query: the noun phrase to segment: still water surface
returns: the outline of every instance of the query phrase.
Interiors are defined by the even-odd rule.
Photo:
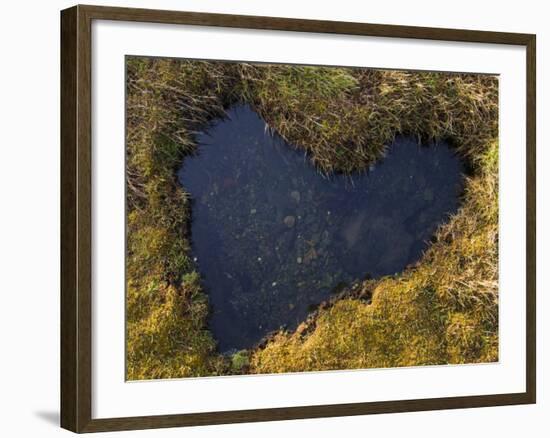
[[[337,289],[368,276],[374,278],[399,272],[420,258],[436,228],[457,209],[463,185],[463,164],[445,143],[420,146],[410,138],[398,137],[391,146],[387,155],[365,174],[349,177],[338,175],[327,178],[320,175],[306,156],[277,136],[266,132],[264,121],[248,106],[238,106],[229,110],[227,119],[217,121],[197,137],[198,153],[185,159],[179,173],[179,181],[192,197],[192,248],[212,309],[210,327],[222,353],[254,346],[268,333],[282,327],[294,329],[316,305],[325,300]]]

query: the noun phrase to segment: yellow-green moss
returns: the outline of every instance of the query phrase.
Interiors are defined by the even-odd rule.
[[[497,241],[498,237],[498,97],[497,79],[491,76],[311,67],[219,63],[129,57],[127,64],[127,378],[142,379],[243,373],[256,373],[492,361],[498,359]],[[189,204],[187,195],[177,183],[176,171],[182,160],[196,148],[192,134],[237,101],[249,102],[278,133],[295,145],[308,151],[315,166],[324,173],[362,171],[380,157],[396,134],[402,133],[425,139],[449,139],[471,169],[461,210],[436,232],[435,240],[416,267],[396,276],[364,283],[372,301],[349,297],[336,301],[301,325],[295,333],[278,333],[262,348],[226,359],[215,352],[215,341],[207,330],[208,300],[190,263],[188,234]]]
[[[217,84],[214,67],[201,63],[178,63],[166,60],[129,59],[127,66],[127,242],[127,289],[126,293],[127,323],[127,379],[143,379],[211,375],[223,372],[225,365],[215,352],[215,342],[206,328],[208,309],[207,296],[200,290],[199,275],[190,271],[189,244],[185,234],[189,213],[188,197],[177,183],[175,172],[184,155],[195,148],[189,131],[212,117],[222,114],[224,106],[210,89]]]

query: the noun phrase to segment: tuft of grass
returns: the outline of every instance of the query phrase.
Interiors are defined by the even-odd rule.
[[[240,374],[248,370],[249,364],[249,354],[247,350],[242,350],[235,353],[231,356],[231,370],[236,374]]]
[[[479,75],[386,71],[363,69],[243,64],[132,57],[127,60],[127,353],[127,379],[142,379],[229,374],[361,368],[492,361],[498,360],[498,198],[498,81],[495,77]],[[433,242],[417,266],[395,276],[366,281],[357,297],[346,295],[312,315],[294,333],[280,332],[256,349],[226,357],[217,354],[215,341],[207,328],[208,300],[190,260],[189,228],[190,208],[188,193],[177,184],[176,171],[186,156],[195,153],[194,134],[236,102],[248,102],[261,114],[269,126],[298,148],[304,149],[320,172],[361,172],[382,156],[396,134],[412,135],[423,140],[448,139],[471,168],[461,209],[438,229]],[[359,296],[370,296],[367,302]]]
[[[382,156],[397,133],[409,135],[426,140],[450,139],[455,141],[456,148],[466,159],[473,160],[481,153],[487,142],[496,136],[498,121],[498,81],[491,76],[371,70],[367,69],[279,66],[246,66],[241,67],[240,74],[247,83],[245,99],[253,103],[267,123],[289,142],[308,151],[314,164],[324,173],[338,172],[349,173],[362,171]],[[312,70],[324,80],[312,79]]]

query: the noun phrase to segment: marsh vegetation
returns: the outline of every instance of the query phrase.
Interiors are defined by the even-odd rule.
[[[493,76],[386,71],[363,69],[260,65],[131,57],[127,62],[127,378],[134,379],[483,362],[498,360],[498,80]],[[228,141],[216,142],[216,130],[243,109],[249,131],[229,127],[219,135]],[[225,344],[216,329],[217,316],[222,329],[234,331]],[[229,300],[236,314],[215,313]],[[194,159],[209,176],[192,175]],[[330,219],[318,212],[331,211]]]

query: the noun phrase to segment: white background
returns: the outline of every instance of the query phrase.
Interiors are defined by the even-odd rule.
[[[0,166],[0,195],[2,210],[0,233],[2,312],[0,323],[2,346],[0,401],[1,405],[0,432],[6,436],[54,436],[69,433],[57,429],[58,406],[59,230],[59,9],[72,5],[65,1],[27,2],[3,4],[1,35],[3,56],[0,68],[1,153]],[[279,1],[275,2],[241,1],[112,1],[107,4],[118,5],[279,16],[526,32],[538,33],[538,166],[539,170],[538,223],[549,222],[549,212],[545,205],[548,183],[540,170],[548,166],[548,152],[543,150],[545,130],[543,124],[547,90],[544,83],[545,41],[550,35],[542,2],[526,1],[509,5],[503,2],[462,1],[447,5],[441,2],[363,2],[340,0],[336,2]],[[541,249],[550,243],[547,231],[540,225],[538,230],[539,384],[539,404],[535,406],[506,407],[317,420],[207,427],[178,430],[131,432],[112,436],[179,436],[184,433],[191,437],[228,436],[270,436],[314,434],[318,436],[359,435],[457,436],[543,436],[542,428],[549,426],[545,412],[550,408],[543,368],[548,362],[548,353],[541,348],[548,329],[540,317],[549,310],[543,293],[548,287],[548,276],[543,275],[546,261]]]

